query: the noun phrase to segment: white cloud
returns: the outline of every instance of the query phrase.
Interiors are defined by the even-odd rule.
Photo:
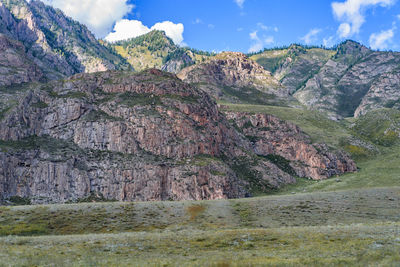
[[[175,44],[180,45],[183,41],[184,24],[180,23],[176,24],[172,22],[168,21],[163,21],[165,22],[157,23],[151,27],[151,30],[158,30],[165,31],[166,35],[169,37],[173,40]]]
[[[112,42],[123,40],[136,37],[147,33],[153,30],[160,30],[165,32],[167,36],[173,40],[175,44],[184,45],[183,40],[184,25],[180,23],[176,24],[172,22],[168,21],[161,22],[156,24],[150,28],[144,25],[141,21],[135,20],[130,20],[125,19],[118,21],[115,25],[113,32],[109,33],[105,38],[107,41]]]
[[[346,38],[358,33],[359,33],[361,27],[365,22],[365,10],[371,7],[378,5],[385,7],[392,5],[397,0],[347,0],[344,2],[333,2],[332,5],[333,14],[338,21],[342,22],[339,27],[337,33],[341,38]]]
[[[265,38],[264,41],[265,44],[273,44],[275,41],[273,36],[269,36]]]
[[[323,38],[323,46],[326,47],[333,47],[335,44],[335,40],[334,36],[329,36],[331,37]]]
[[[240,28],[237,28],[238,33],[239,32],[243,31],[243,27],[238,27]]]
[[[109,33],[112,28],[113,24],[121,19],[133,9],[134,5],[128,4],[128,0],[43,0],[44,3],[51,5],[62,10],[67,15],[85,25],[98,37],[103,37]]]
[[[338,34],[340,38],[344,38],[349,36],[353,33],[351,33],[352,30],[350,24],[346,23],[341,23],[343,24],[340,24],[338,28],[337,33]]]
[[[387,49],[388,47],[388,43],[391,42],[394,36],[394,29],[388,29],[390,30],[382,31],[379,33],[372,33],[369,39],[370,47],[373,49]]]
[[[210,29],[214,29],[215,27],[215,25],[213,24],[208,24],[208,28]]]
[[[257,22],[257,26],[262,30],[267,31],[273,31],[277,32],[279,31],[278,27],[274,26],[267,26],[264,24],[260,22],[258,24]]]
[[[244,8],[243,7],[245,0],[234,0],[234,1],[240,8]]]
[[[142,22],[137,20],[130,20],[124,19],[119,21],[115,24],[113,32],[109,33],[105,38],[107,41],[112,42],[127,39],[136,37],[147,33],[151,31],[149,28],[142,24]]]
[[[256,24],[259,26],[257,27],[259,27],[263,30],[267,31],[271,29],[271,27],[267,26],[260,22]]]
[[[317,29],[318,28],[314,29],[311,29],[305,36],[301,37],[301,41],[302,39],[307,45],[312,43],[316,41],[317,40],[317,36],[321,31],[321,29]]]
[[[258,35],[257,33],[259,32],[255,31],[253,33],[252,31],[249,35],[252,41],[253,40],[259,40]]]
[[[274,37],[273,36],[269,36],[263,37],[263,41],[258,35],[258,31],[254,31],[249,34],[250,39],[254,41],[248,51],[250,53],[257,52],[263,49],[264,47],[264,45],[270,45],[274,43],[275,43]]]

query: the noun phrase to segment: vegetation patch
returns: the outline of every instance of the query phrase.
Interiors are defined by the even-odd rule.
[[[271,187],[268,183],[262,179],[261,174],[256,170],[253,167],[257,166],[258,162],[258,158],[249,158],[244,156],[235,159],[230,165],[232,169],[236,174],[238,178],[249,182],[249,189],[253,195],[257,195],[261,194],[267,191]]]
[[[36,108],[43,109],[48,107],[48,104],[42,101],[38,101],[38,102],[32,104],[32,107]]]
[[[276,97],[274,95],[265,93],[256,89],[251,87],[234,88],[227,86],[222,87],[222,91],[226,96],[231,97],[243,103],[252,104],[258,104],[262,105],[267,104],[271,104]]]
[[[10,202],[14,205],[31,205],[31,200],[28,198],[17,196],[13,196],[7,199]]]
[[[4,118],[7,113],[12,109],[13,109],[14,106],[10,106],[5,108],[1,110],[0,111],[0,120]]]
[[[266,156],[260,156],[267,159],[271,162],[273,163],[279,168],[285,172],[293,176],[297,176],[296,172],[295,171],[291,166],[290,164],[290,160],[288,160],[285,158],[279,155],[275,154],[270,154]]]
[[[120,121],[124,119],[112,116],[101,110],[97,110],[93,109],[85,115],[85,120],[93,122],[98,121]]]
[[[130,107],[138,106],[155,105],[162,105],[162,101],[161,101],[160,97],[152,94],[138,94],[130,92],[126,92],[119,95],[119,98],[122,104],[126,105]]]

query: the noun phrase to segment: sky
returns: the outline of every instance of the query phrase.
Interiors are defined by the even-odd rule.
[[[44,2],[62,10],[69,16],[86,25],[99,38],[105,39],[111,42],[134,37],[144,34],[154,29],[163,30],[177,44],[181,46],[189,46],[197,49],[216,52],[225,51],[256,52],[263,49],[289,45],[293,43],[331,47],[347,39],[352,39],[376,50],[391,50],[400,51],[400,0],[247,0],[44,0]]]

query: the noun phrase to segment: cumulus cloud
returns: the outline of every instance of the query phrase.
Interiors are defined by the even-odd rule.
[[[183,40],[184,25],[181,23],[176,24],[172,22],[168,21],[163,21],[165,22],[157,23],[151,27],[151,30],[160,30],[165,32],[167,36],[171,38],[174,42],[174,43],[179,45],[182,44]]]
[[[245,0],[234,0],[234,1],[240,8],[244,8],[243,7]]]
[[[320,29],[314,28],[316,29],[311,29],[305,36],[301,37],[301,41],[302,39],[307,45],[312,43],[316,41],[317,40],[317,36],[321,31],[321,29]]]
[[[172,22],[168,21],[157,23],[150,28],[144,25],[141,21],[135,20],[130,20],[124,19],[119,21],[115,24],[113,32],[109,33],[105,38],[107,41],[112,42],[123,40],[136,37],[147,33],[153,30],[160,30],[165,32],[167,36],[171,38],[175,44],[179,45],[183,45],[183,39],[184,25],[181,23],[176,24]]]
[[[347,0],[344,2],[333,2],[332,7],[333,13],[336,19],[341,22],[339,27],[337,33],[341,38],[346,38],[358,33],[359,33],[361,27],[365,22],[365,10],[371,7],[379,5],[379,6],[386,7],[394,4],[395,0]]]
[[[371,48],[374,49],[387,49],[388,47],[388,45],[392,40],[394,36],[394,29],[388,29],[390,30],[382,31],[379,33],[373,33],[369,38],[369,43]]]
[[[249,49],[248,52],[250,53],[257,52],[263,49],[264,47],[264,45],[270,45],[274,43],[275,43],[274,37],[272,36],[264,36],[262,40],[258,35],[258,31],[254,31],[249,34],[250,38],[253,42],[253,43]]]
[[[67,15],[85,25],[98,37],[103,37],[107,35],[115,22],[121,19],[133,9],[135,5],[128,4],[128,0],[43,0],[44,3],[60,9]]]

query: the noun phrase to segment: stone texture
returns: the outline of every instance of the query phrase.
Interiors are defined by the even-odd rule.
[[[355,164],[345,152],[339,151],[331,151],[325,144],[312,144],[309,137],[304,133],[295,125],[281,120],[271,115],[261,114],[254,114],[234,112],[227,112],[226,115],[229,120],[233,120],[242,131],[245,136],[252,140],[252,145],[256,154],[264,156],[273,155],[278,155],[290,161],[290,165],[299,177],[308,177],[317,180],[325,179],[335,175],[340,175],[347,172],[355,172],[357,169]]]
[[[185,82],[193,83],[217,99],[224,100],[231,102],[238,103],[271,104],[286,101],[290,101],[290,97],[288,92],[268,71],[264,70],[262,66],[251,60],[244,54],[236,52],[224,52],[202,63],[191,66],[182,70],[177,76]]]
[[[146,200],[218,199],[250,196],[255,189],[263,191],[290,183],[296,180],[266,159],[260,158],[252,151],[251,143],[232,127],[209,95],[179,80],[173,75],[153,69],[139,74],[111,71],[93,74],[78,74],[66,80],[36,86],[33,90],[27,90],[18,100],[18,105],[5,113],[0,123],[0,192],[3,199],[16,195],[30,198],[35,203],[74,201],[94,194],[105,198],[125,201]]]
[[[41,71],[36,64],[29,60],[25,52],[25,48],[20,42],[13,40],[9,38],[4,34],[0,34],[0,86],[6,86],[11,85],[16,83],[38,81],[44,76]]]

